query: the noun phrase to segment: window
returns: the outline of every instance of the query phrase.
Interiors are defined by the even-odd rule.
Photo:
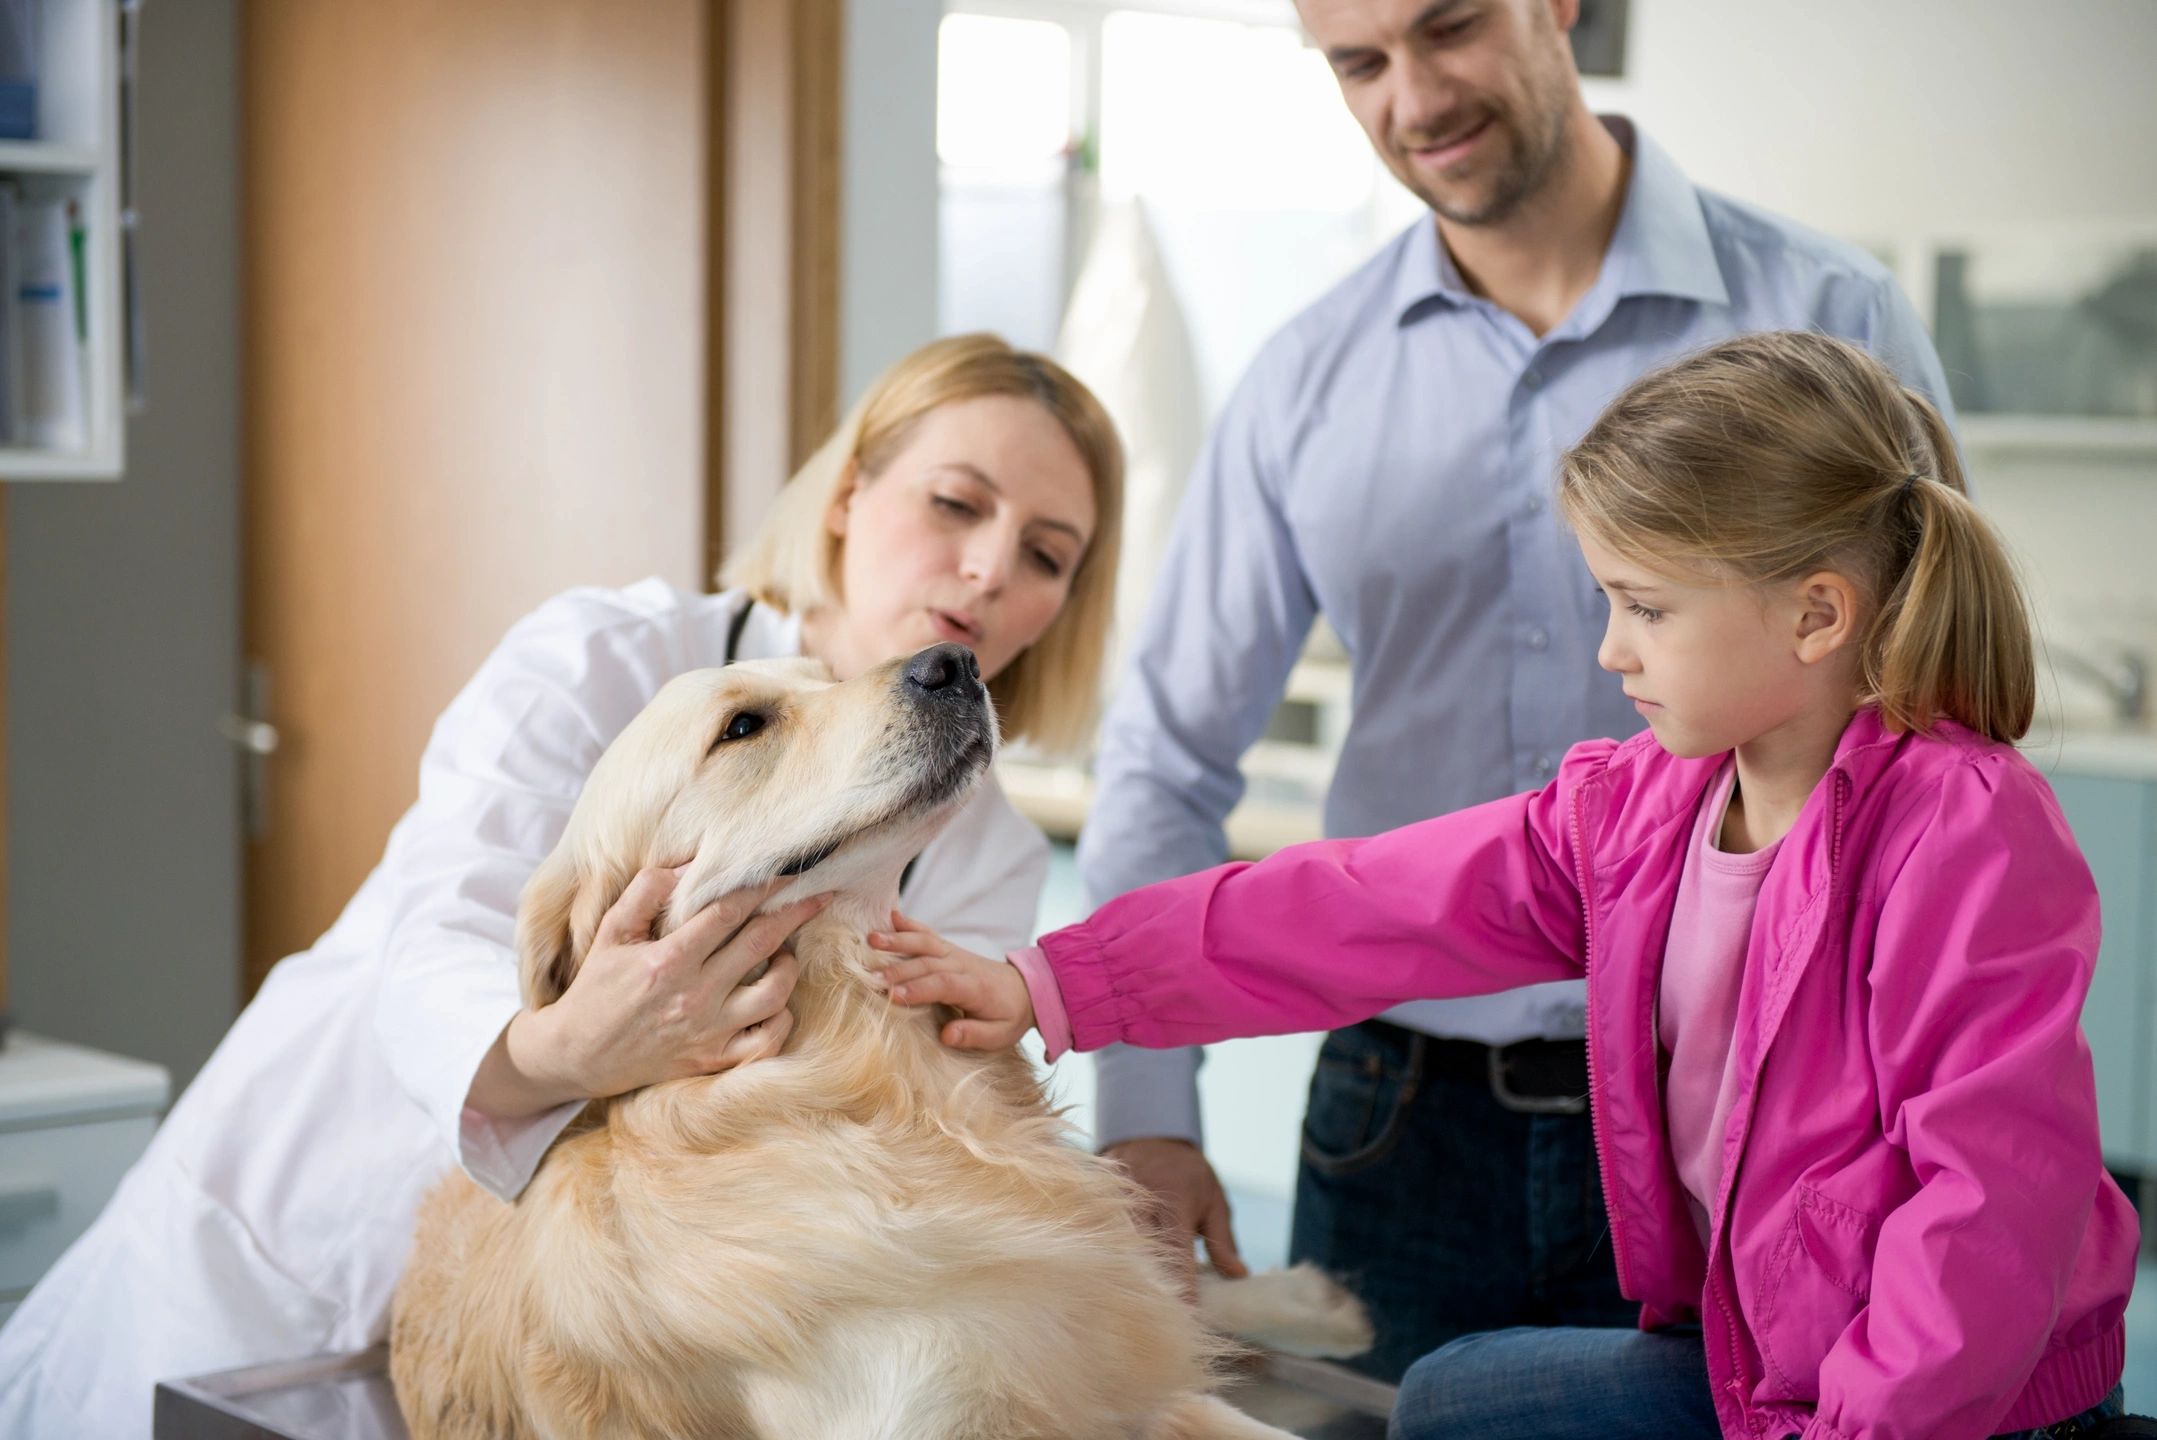
[[[1065,28],[1052,22],[953,13],[940,24],[937,141],[940,162],[954,171],[982,176],[1037,178],[1062,164],[1069,135],[1071,39]]]
[[[1423,210],[1384,170],[1341,101],[1329,67],[1303,40],[1290,5],[1259,0],[952,0],[942,24],[938,86],[942,240],[940,323],[946,333],[987,327],[1022,345],[1051,351],[1088,242],[1105,208],[1141,205],[1189,332],[1209,422],[1265,338]]]
[[[1026,348],[1052,350],[1067,290],[1072,60],[1072,35],[1063,24],[1007,16],[954,13],[941,21],[938,47],[937,140],[940,169],[940,328],[945,334],[989,329]]]
[[[2001,237],[1984,244],[1942,244],[1934,258],[1934,332],[1956,405],[1966,416],[1989,413],[2149,420],[2157,417],[2157,237],[2121,235],[2085,238],[2061,236]]]

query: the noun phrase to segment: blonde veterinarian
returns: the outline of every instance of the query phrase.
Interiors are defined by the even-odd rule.
[[[499,1196],[513,1197],[585,1099],[756,1060],[782,1041],[793,966],[780,944],[812,904],[736,931],[759,892],[724,897],[662,942],[641,940],[673,891],[671,872],[649,870],[628,888],[571,992],[545,1016],[521,1008],[511,937],[517,895],[558,838],[591,766],[615,735],[674,674],[739,658],[811,655],[843,676],[940,640],[963,640],[979,655],[1007,733],[1063,744],[1088,729],[1114,578],[1122,457],[1110,423],[1090,394],[1052,363],[980,336],[934,342],[887,372],[787,490],[716,596],[685,594],[660,582],[564,594],[518,623],[442,717],[422,761],[420,796],[345,913],[311,950],[281,962],[186,1093],[106,1211],[0,1331],[0,1436],[147,1436],[157,1380],[379,1341],[420,1196],[453,1165]],[[906,905],[984,949],[1020,942],[1031,923],[1047,858],[1044,839],[988,784],[917,859],[903,889]],[[771,973],[737,992],[735,982],[769,958]]]

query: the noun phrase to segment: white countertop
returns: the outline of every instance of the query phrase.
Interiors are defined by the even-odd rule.
[[[2041,773],[2157,782],[2157,731],[2110,729],[2069,725],[2042,716],[2020,748]],[[1016,807],[1053,836],[1075,836],[1093,800],[1093,778],[1079,767],[1006,760],[997,767],[1002,786]],[[1310,799],[1299,801],[1284,798],[1293,785],[1254,786],[1226,823],[1233,858],[1260,858],[1283,846],[1321,836],[1320,785],[1310,786]]]
[[[157,1114],[164,1108],[171,1088],[167,1071],[161,1066],[47,1038],[18,1030],[10,1032],[0,1048],[0,1131],[74,1122],[92,1116]]]
[[[1095,786],[1092,776],[1077,767],[1008,760],[997,763],[998,780],[1014,807],[1053,837],[1070,838],[1077,834],[1093,801]],[[1286,845],[1322,838],[1322,818],[1317,798],[1300,803],[1249,794],[1228,817],[1225,828],[1232,859],[1261,859]]]
[[[2128,780],[2157,780],[2157,732],[2046,727],[2041,721],[2019,748],[2043,774],[2059,773]]]

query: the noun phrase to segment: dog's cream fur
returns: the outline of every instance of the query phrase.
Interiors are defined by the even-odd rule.
[[[393,1316],[391,1374],[416,1437],[751,1437],[755,1440],[1280,1437],[1208,1394],[1232,1345],[1200,1324],[1138,1220],[1139,1192],[1118,1169],[1072,1146],[1018,1053],[964,1054],[939,1044],[936,1014],[894,1007],[864,979],[884,959],[860,938],[889,914],[900,871],[986,772],[995,724],[977,684],[926,704],[895,663],[836,686],[809,662],[761,662],[678,677],[621,736],[596,768],[558,848],[527,889],[518,924],[526,1000],[548,1004],[566,989],[605,912],[640,867],[693,857],[663,929],[722,894],[822,856],[768,906],[831,889],[836,901],[796,935],[795,1028],[783,1054],[712,1077],[666,1083],[592,1106],[552,1149],[522,1198],[505,1206],[456,1173],[426,1201]],[[1299,1336],[1306,1350],[1353,1354],[1370,1340],[1360,1306],[1314,1272],[1228,1283],[1245,1329]],[[733,716],[764,717],[755,736],[714,744]]]

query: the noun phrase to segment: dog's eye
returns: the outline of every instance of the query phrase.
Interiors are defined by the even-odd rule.
[[[730,741],[740,740],[753,735],[762,729],[766,723],[764,715],[751,711],[744,711],[733,716],[721,732],[713,748]]]

